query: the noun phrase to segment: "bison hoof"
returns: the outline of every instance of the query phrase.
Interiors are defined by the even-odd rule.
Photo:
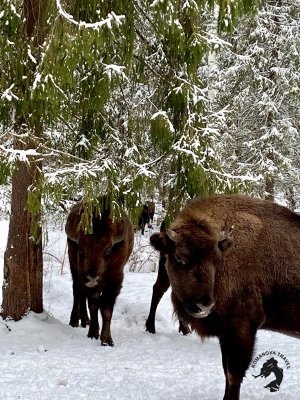
[[[97,332],[89,331],[87,337],[93,339],[97,339],[98,341],[99,337],[99,332]]]
[[[146,331],[152,334],[155,334],[156,333],[155,326],[154,328],[153,324],[148,323],[148,322],[147,320],[145,325],[146,327]]]
[[[106,341],[101,341],[101,346],[107,346],[114,347],[114,342],[112,340],[108,340]]]
[[[88,335],[87,334],[88,338],[90,338],[99,339],[99,326],[98,324],[94,324],[89,326]]]
[[[99,335],[94,335],[88,334],[87,337],[91,339],[95,339],[98,340],[99,339]]]
[[[87,317],[87,319],[82,319],[81,322],[81,326],[84,328],[86,328],[87,325],[90,325],[90,321]]]
[[[79,321],[74,321],[70,320],[69,325],[73,327],[78,327],[79,325]]]

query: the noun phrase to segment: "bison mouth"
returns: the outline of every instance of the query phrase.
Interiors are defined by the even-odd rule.
[[[199,319],[200,318],[204,318],[208,316],[212,311],[214,307],[214,303],[209,304],[211,305],[205,306],[199,303],[187,303],[183,305],[185,306],[184,307],[188,314],[189,314],[195,318]]]

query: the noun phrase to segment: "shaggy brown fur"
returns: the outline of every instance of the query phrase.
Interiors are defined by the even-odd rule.
[[[168,231],[153,234],[150,239],[153,246],[167,256],[166,266],[172,289],[172,297],[175,313],[202,337],[215,336],[219,338],[226,381],[224,400],[238,400],[242,381],[252,357],[257,329],[267,329],[291,335],[300,338],[300,216],[285,208],[271,202],[240,195],[218,195],[197,198],[187,203],[186,207],[178,214]]]
[[[103,323],[100,338],[102,345],[114,345],[111,335],[110,327],[114,304],[122,286],[123,278],[123,269],[132,251],[134,238],[133,225],[124,213],[121,220],[113,222],[110,216],[110,209],[105,209],[101,216],[94,213],[92,222],[93,232],[89,234],[79,227],[83,210],[82,203],[77,203],[70,211],[66,224],[66,229],[70,265],[73,281],[73,307],[70,319],[70,326],[78,327],[80,319],[83,327],[90,324],[88,337],[99,339],[99,331],[98,312],[100,307]],[[88,300],[90,315],[90,321],[87,313],[86,300]]]

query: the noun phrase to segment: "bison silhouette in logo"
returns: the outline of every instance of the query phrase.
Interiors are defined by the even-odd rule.
[[[272,372],[275,376],[275,380],[272,381],[267,385],[264,387],[270,390],[270,392],[275,392],[279,391],[280,385],[283,379],[283,369],[277,366],[278,362],[278,361],[272,357],[265,362],[262,367],[259,375],[254,376],[253,374],[254,378],[261,377],[265,378],[269,377]]]

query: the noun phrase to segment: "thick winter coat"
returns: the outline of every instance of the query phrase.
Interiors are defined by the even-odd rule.
[[[268,201],[240,195],[217,195],[197,198],[188,202],[184,209],[177,215],[169,230],[153,234],[150,239],[153,246],[167,257],[166,266],[172,290],[172,300],[176,314],[202,337],[215,336],[219,338],[226,383],[224,400],[238,400],[242,381],[252,357],[257,329],[273,330],[300,338],[300,216],[286,208]]]
[[[67,236],[69,260],[73,281],[73,307],[70,319],[70,326],[77,327],[80,319],[83,327],[89,324],[88,337],[99,339],[99,331],[98,312],[100,308],[103,323],[100,338],[101,344],[113,346],[110,327],[115,301],[121,289],[124,275],[123,269],[132,251],[134,238],[133,226],[124,212],[120,220],[112,221],[109,209],[104,210],[100,216],[94,211],[92,222],[92,233],[86,232],[81,226],[81,220],[84,209],[82,203],[77,203],[71,210],[68,216],[65,229]],[[88,301],[90,320],[87,313],[86,301]]]

